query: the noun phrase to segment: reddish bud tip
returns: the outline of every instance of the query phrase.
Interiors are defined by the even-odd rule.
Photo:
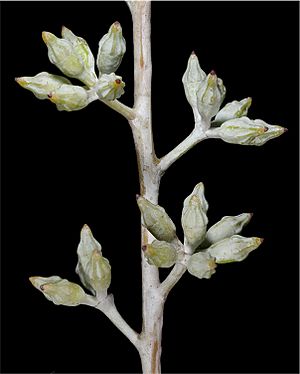
[[[261,245],[263,243],[264,239],[265,238],[260,238]]]
[[[116,79],[115,82],[115,83],[120,84],[121,84],[121,80],[120,79]]]
[[[114,24],[116,26],[120,26],[120,25],[119,21],[115,21]]]
[[[196,55],[195,51],[193,50],[191,53],[191,55]]]
[[[52,97],[52,93],[50,93],[47,95],[50,100]]]
[[[216,72],[213,70],[211,70],[210,74],[212,75],[216,75]]]
[[[284,132],[287,132],[289,130],[286,128],[284,128]]]
[[[264,132],[267,132],[268,131],[268,127],[264,127]]]
[[[138,194],[136,194],[136,199],[139,199],[140,195]]]
[[[41,285],[40,288],[43,292],[44,290],[44,285]]]
[[[143,245],[142,247],[142,251],[145,252],[147,249],[147,245]]]

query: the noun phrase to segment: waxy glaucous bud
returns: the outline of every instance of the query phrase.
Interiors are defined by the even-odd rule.
[[[94,70],[94,58],[88,45],[85,40],[73,34],[70,30],[63,26],[62,31],[63,39],[57,38],[54,34],[47,32],[43,32],[42,37],[48,48],[48,56],[50,61],[60,69],[63,73],[69,77],[78,79],[90,87],[96,83],[97,79]]]
[[[87,90],[82,87],[67,84],[63,84],[57,89],[49,94],[48,96],[51,102],[55,103],[59,111],[74,111],[82,109],[89,104],[89,99]]]
[[[201,69],[198,58],[194,52],[193,52],[189,58],[187,68],[183,76],[182,80],[184,87],[186,97],[193,109],[197,109],[197,91],[199,90],[201,82],[206,78],[205,72]]]
[[[215,268],[217,266],[214,259],[209,253],[203,252],[198,252],[200,253],[193,254],[189,259],[187,265],[187,269],[189,273],[201,279],[205,278],[208,279],[216,272]]]
[[[99,43],[99,46],[97,58],[97,66],[99,70],[100,75],[104,73],[107,74],[114,73],[118,68],[121,63],[124,54],[126,50],[126,43],[124,38],[122,35],[122,30],[121,26],[119,22],[114,22],[111,26],[107,34],[102,37]]]
[[[235,216],[226,216],[224,217],[207,231],[205,239],[205,243],[209,245],[213,244],[222,240],[223,239],[230,237],[241,232],[243,227],[248,224],[252,216],[252,213],[245,213]]]
[[[137,195],[137,203],[142,215],[144,225],[156,239],[163,241],[170,242],[176,237],[176,228],[174,224],[166,212],[165,209],[158,205],[153,204],[150,201],[139,195]]]
[[[198,110],[202,117],[203,117],[207,120],[209,120],[217,114],[224,99],[225,98],[226,90],[222,80],[218,78],[215,72],[211,71],[212,72],[208,74],[197,92],[197,106]]]
[[[142,248],[145,256],[149,264],[164,268],[168,268],[174,265],[176,261],[177,257],[177,252],[175,248],[169,242],[163,241],[154,240],[151,244],[146,245]]]
[[[219,137],[224,141],[228,143],[246,145],[254,145],[253,140],[257,137],[259,137],[268,131],[268,127],[261,123],[257,123],[247,117],[241,117],[224,122],[220,127],[209,130],[213,134],[215,134]]]
[[[188,244],[192,251],[198,247],[204,239],[205,237],[208,220],[204,209],[203,209],[201,201],[197,195],[192,195],[189,200],[187,205],[184,210],[182,214],[181,221],[184,233],[185,240],[185,244]]]
[[[252,100],[250,97],[244,99],[240,101],[234,101],[227,104],[218,112],[216,116],[214,121],[214,125],[220,125],[228,120],[236,118],[239,118],[247,115],[249,107],[251,106]]]
[[[48,278],[40,277],[30,277],[29,279],[33,285],[35,287],[42,292],[47,299],[51,301],[56,305],[75,306],[79,305],[85,300],[86,296],[85,292],[80,286],[65,279],[63,279],[58,276],[53,276]]]
[[[91,231],[87,225],[84,225],[81,231],[81,236],[77,251],[78,257],[78,263],[76,268],[76,272],[79,276],[84,286],[92,292],[93,294],[98,296],[106,293],[111,281],[111,268],[108,260],[102,256],[102,249],[100,244],[93,236]]]
[[[200,200],[202,208],[202,210],[206,213],[208,209],[208,204],[204,194],[204,184],[201,182],[194,187],[194,188],[192,192],[184,201],[182,214],[184,214],[186,210],[189,205],[189,202],[192,197],[192,196],[197,195]]]
[[[48,99],[50,93],[61,87],[63,84],[67,84],[71,85],[71,82],[66,78],[61,76],[55,75],[50,74],[46,72],[42,72],[32,77],[21,77],[15,79],[18,84],[22,87],[32,92],[39,99]]]
[[[267,129],[267,131],[258,136],[253,139],[252,140],[249,145],[254,145],[259,146],[264,145],[267,141],[275,138],[281,135],[285,132],[287,131],[287,129],[283,127],[274,125],[270,125],[265,122],[261,120],[257,119],[258,120],[254,120],[254,123],[258,125],[263,126]]]
[[[233,235],[232,237],[224,239],[210,246],[207,251],[211,256],[215,258],[216,263],[222,264],[232,262],[236,262],[244,260],[248,255],[251,252],[257,248],[262,243],[263,239],[255,237],[246,238],[239,235]]]
[[[111,101],[117,99],[122,95],[124,94],[124,90],[125,84],[122,80],[122,76],[118,76],[113,73],[109,74],[103,74],[101,75],[97,84],[96,91],[99,98],[104,100]]]

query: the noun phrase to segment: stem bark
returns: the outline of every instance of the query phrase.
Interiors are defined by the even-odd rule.
[[[152,73],[151,50],[151,5],[150,1],[131,2],[130,6],[133,22],[134,52],[134,80],[135,84],[134,97],[134,109],[136,116],[134,119],[129,121],[133,132],[138,164],[140,185],[140,194],[153,203],[157,204],[159,191],[160,177],[157,158],[154,149],[152,131],[151,100],[151,83]],[[143,322],[142,331],[140,335],[140,344],[138,349],[140,354],[143,373],[148,374],[157,374],[161,372],[160,360],[161,352],[161,342],[163,319],[163,311],[164,299],[160,297],[159,288],[160,284],[158,268],[152,266],[147,263],[141,249],[142,275],[142,314]],[[153,240],[152,236],[142,225],[141,230],[141,247],[147,244]]]

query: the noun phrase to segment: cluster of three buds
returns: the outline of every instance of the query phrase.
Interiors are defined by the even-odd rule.
[[[126,43],[122,33],[122,29],[119,22],[115,22],[110,28],[108,32],[100,39],[97,60],[97,65],[99,72],[99,77],[97,78],[94,68],[95,63],[93,54],[85,40],[73,34],[70,30],[65,27],[62,28],[62,38],[58,38],[50,32],[42,32],[42,37],[48,48],[48,55],[50,62],[57,66],[67,77],[77,79],[84,83],[84,87],[73,85],[67,78],[43,72],[33,77],[28,77],[16,78],[16,81],[23,87],[33,92],[38,99],[49,99],[57,105],[57,109],[69,111],[79,110],[85,107],[95,99],[95,92],[99,99],[111,101],[120,97],[124,92],[125,83],[122,81],[122,77],[116,75],[115,72],[121,63],[124,54],[126,50]]]
[[[78,262],[76,267],[76,271],[83,285],[95,296],[97,300],[100,300],[107,296],[107,289],[109,288],[111,281],[111,267],[108,260],[102,255],[102,248],[99,242],[94,238],[90,229],[87,225],[84,225],[81,231],[81,236],[77,251],[78,257]],[[38,290],[42,292],[47,299],[58,305],[75,306],[86,302],[87,295],[82,287],[77,284],[61,278],[57,276],[46,277],[34,276],[29,278],[31,282]]]
[[[220,264],[244,260],[250,252],[257,248],[262,242],[262,238],[252,237],[248,238],[238,235],[246,224],[250,221],[252,214],[248,213],[244,213],[237,216],[225,216],[218,222],[207,230],[208,219],[206,214],[208,209],[208,204],[204,195],[204,188],[203,183],[199,183],[195,187],[191,194],[184,201],[181,219],[182,226],[184,234],[184,251],[190,256],[187,265],[188,271],[193,275],[199,278],[210,278],[215,272],[216,264]],[[137,202],[142,215],[144,225],[156,239],[151,243],[143,247],[144,254],[149,264],[159,267],[171,267],[179,260],[179,253],[177,243],[176,227],[166,212],[161,206],[153,204],[142,196],[137,196]]]

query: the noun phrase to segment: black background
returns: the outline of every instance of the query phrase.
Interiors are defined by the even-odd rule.
[[[202,68],[208,73],[213,68],[223,80],[227,90],[226,102],[251,96],[254,100],[248,116],[287,127],[287,133],[261,147],[246,147],[228,144],[218,140],[208,140],[197,146],[171,167],[163,178],[159,201],[175,222],[181,236],[180,218],[182,202],[198,182],[204,181],[209,206],[208,217],[211,225],[225,215],[255,212],[252,221],[242,235],[265,237],[263,245],[243,262],[219,266],[215,275],[209,280],[200,281],[187,273],[172,291],[166,303],[163,334],[162,368],[164,372],[287,373],[298,371],[298,65],[298,2],[154,2],[152,6],[153,128],[157,155],[161,157],[187,136],[193,128],[192,112],[185,98],[181,80],[191,51],[196,50]],[[34,75],[42,71],[61,74],[50,62],[40,33],[45,30],[59,35],[62,24],[87,41],[96,56],[99,40],[115,20],[120,21],[127,44],[127,52],[118,71],[126,83],[126,92],[121,101],[133,105],[132,28],[130,14],[124,2],[70,2],[32,3],[2,2],[2,10],[2,292],[2,372],[140,372],[140,365],[137,351],[116,328],[98,311],[84,306],[69,308],[52,304],[33,288],[27,278],[32,275],[50,276],[56,275],[78,282],[74,269],[77,261],[76,250],[82,225],[86,222],[103,246],[103,253],[112,265],[112,291],[118,309],[131,326],[139,332],[141,325],[141,282],[139,244],[139,212],[134,198],[139,189],[133,139],[125,119],[97,101],[79,112],[58,112],[52,102],[38,100],[14,82],[14,77]]]

